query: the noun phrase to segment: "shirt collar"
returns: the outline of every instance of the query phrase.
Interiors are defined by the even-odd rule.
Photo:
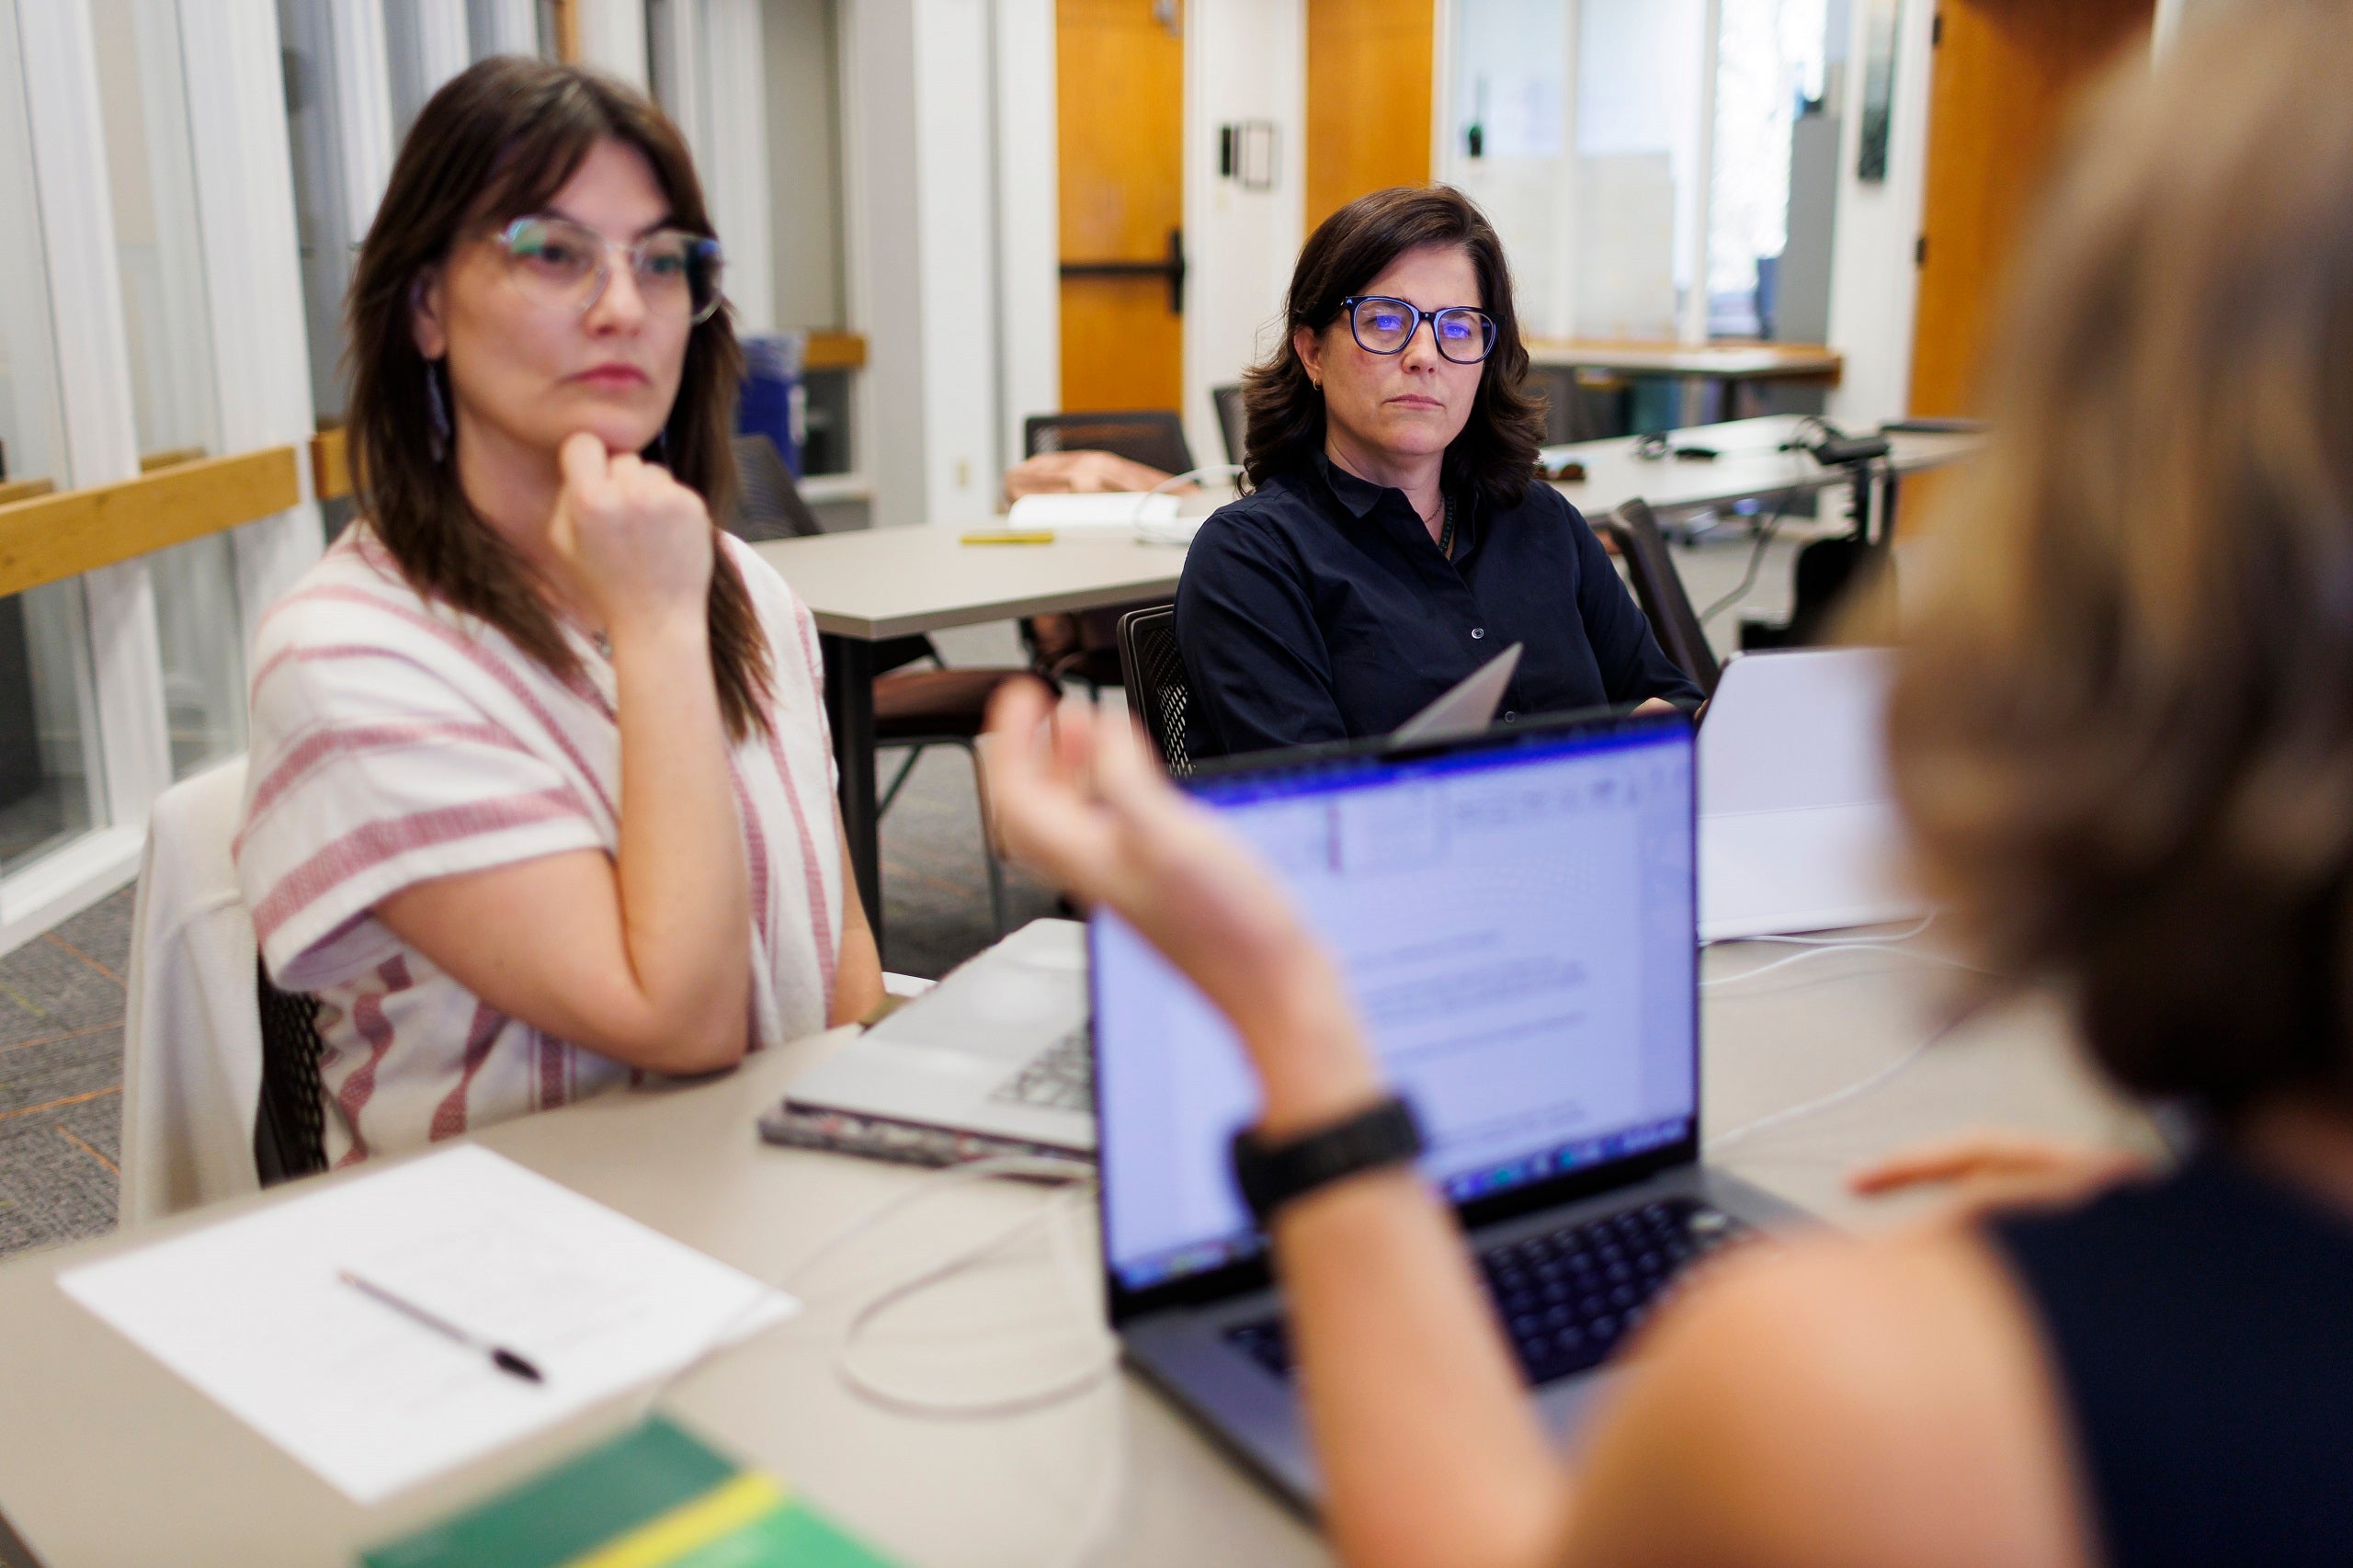
[[[1315,454],[1314,464],[1332,494],[1354,518],[1362,521],[1387,497],[1395,496],[1399,528],[1410,533],[1424,530],[1424,525],[1402,492],[1356,476],[1333,461],[1327,452],[1320,450]],[[1473,493],[1457,505],[1458,544],[1456,561],[1470,548],[1472,522],[1476,509]]]
[[[1336,499],[1358,519],[1364,518],[1391,489],[1363,479],[1348,472],[1332,460],[1327,451],[1317,450],[1314,460],[1317,469]]]

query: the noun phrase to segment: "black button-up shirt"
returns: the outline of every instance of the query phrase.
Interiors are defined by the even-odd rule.
[[[1201,527],[1186,561],[1176,600],[1176,630],[1198,718],[1195,739],[1208,756],[1387,733],[1515,642],[1525,647],[1497,717],[1507,720],[1655,697],[1695,707],[1702,694],[1665,656],[1596,536],[1566,499],[1539,480],[1514,506],[1493,508],[1468,491],[1456,496],[1456,555],[1445,558],[1403,492],[1356,478],[1322,457],[1219,510]]]

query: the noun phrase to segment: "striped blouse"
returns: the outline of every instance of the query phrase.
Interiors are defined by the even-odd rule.
[[[630,1076],[627,1066],[551,1037],[483,1003],[372,916],[377,902],[420,881],[587,847],[617,852],[620,746],[613,668],[588,640],[570,631],[582,672],[569,682],[552,675],[496,630],[416,593],[365,524],[355,524],[267,615],[255,651],[246,804],[233,852],[266,965],[277,985],[318,995],[328,1159],[338,1165],[417,1146],[507,1118],[567,1103]],[[833,809],[833,772],[813,619],[780,577],[740,542],[721,536],[747,585],[768,643],[775,682],[768,735],[752,735],[729,758],[751,880],[752,1045],[757,1050],[823,1028],[828,1013],[842,926],[841,849]]]

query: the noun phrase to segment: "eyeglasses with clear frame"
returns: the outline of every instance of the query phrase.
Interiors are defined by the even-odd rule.
[[[1367,352],[1386,356],[1402,354],[1425,319],[1430,322],[1433,343],[1442,357],[1455,363],[1470,364],[1481,362],[1492,352],[1498,333],[1493,317],[1477,308],[1456,306],[1426,312],[1406,301],[1385,296],[1351,296],[1339,301],[1347,314],[1355,342]]]
[[[652,314],[699,324],[720,306],[723,253],[717,239],[679,229],[661,229],[626,244],[611,240],[578,222],[543,214],[516,219],[493,237],[506,259],[508,275],[523,296],[549,309],[584,314],[600,299],[611,278],[611,255],[617,251],[628,259],[636,289]]]

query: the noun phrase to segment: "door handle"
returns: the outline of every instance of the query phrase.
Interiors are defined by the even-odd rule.
[[[1182,315],[1187,268],[1180,227],[1169,230],[1166,256],[1162,260],[1146,260],[1061,261],[1059,274],[1063,278],[1165,277],[1169,290],[1169,307],[1172,314]]]

